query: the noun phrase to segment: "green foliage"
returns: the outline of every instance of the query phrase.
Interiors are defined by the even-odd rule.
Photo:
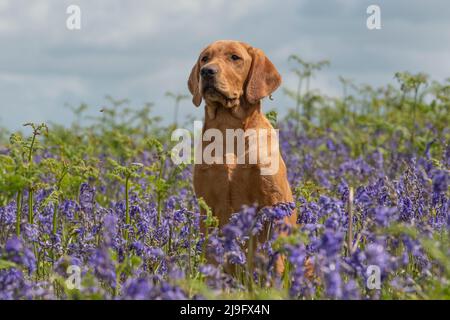
[[[271,110],[265,114],[266,118],[270,121],[271,125],[275,128],[277,128],[277,119],[278,115],[276,111],[275,110]]]
[[[85,182],[105,186],[105,190],[96,194],[96,201],[103,206],[112,200],[125,201],[125,221],[132,231],[136,224],[130,213],[133,193],[149,196],[156,205],[158,224],[163,213],[163,202],[183,187],[192,191],[190,179],[179,178],[187,165],[169,166],[171,143],[168,133],[174,126],[162,127],[159,118],[152,115],[152,103],[136,108],[127,99],[117,100],[107,96],[107,103],[96,117],[85,114],[92,109],[85,104],[71,108],[75,116],[75,122],[68,128],[55,124],[48,127],[44,124],[26,123],[26,130],[31,129],[31,134],[12,133],[7,140],[5,130],[0,130],[0,148],[9,151],[0,154],[0,205],[4,206],[12,201],[18,203],[16,215],[21,218],[26,199],[33,208],[33,191],[41,189],[46,191],[45,199],[39,203],[39,211],[51,208],[54,235],[61,229],[62,248],[77,242],[79,225],[68,225],[58,211],[58,205],[65,199],[77,199],[81,184]],[[329,65],[328,61],[308,62],[294,55],[289,58],[295,65],[293,71],[298,78],[298,87],[294,90],[284,88],[285,93],[295,102],[286,119],[296,119],[297,133],[301,130],[308,136],[327,134],[332,143],[343,143],[354,159],[376,150],[387,157],[391,147],[400,153],[429,153],[434,166],[444,169],[439,157],[443,154],[450,137],[448,126],[450,122],[450,78],[443,83],[432,81],[424,74],[396,73],[399,88],[391,85],[378,88],[355,84],[349,79],[339,77],[342,88],[342,97],[328,97],[309,87],[316,72]],[[427,279],[414,278],[415,272],[413,263],[400,272],[411,274],[416,288],[414,295],[391,287],[382,291],[382,298],[404,298],[419,299],[450,298],[448,282],[450,268],[448,232],[426,236],[402,225],[394,225],[385,229],[379,229],[379,233],[399,236],[406,234],[419,241],[436,264],[434,268],[445,271],[446,279],[431,278]],[[206,297],[231,298],[288,298],[286,290],[252,287],[251,292],[241,291],[237,293],[214,293],[208,289],[201,274],[194,267],[206,262],[206,240],[201,257],[192,256],[192,248],[186,248],[188,277],[179,283],[188,293],[200,293]],[[319,201],[321,195],[336,196],[322,186],[312,173],[316,168],[327,169],[331,165],[325,161],[316,161],[310,165],[314,168],[293,186],[294,194],[309,201]],[[109,251],[109,258],[113,261],[118,284],[122,275],[130,274],[144,262],[134,254],[126,255],[121,262],[116,251]],[[203,199],[198,199],[198,207],[204,217],[205,239],[209,237],[209,230],[218,226],[218,221]],[[56,287],[72,299],[94,299],[103,297],[94,291],[91,296],[83,296],[76,290],[68,290],[61,276],[52,275]],[[273,248],[283,250],[287,244],[307,243],[307,236],[296,229],[290,236],[277,239]],[[175,102],[174,124],[178,123],[178,105],[189,96],[169,92],[165,95]],[[43,278],[50,274],[51,264],[43,259],[38,262],[38,275]],[[321,159],[316,155],[329,151],[325,143],[308,149],[313,159]],[[96,287],[96,279],[89,273],[83,277],[83,287]],[[274,109],[265,114],[273,126],[277,127],[279,116]],[[0,269],[14,268],[16,264],[0,259]],[[347,175],[347,181],[351,186],[365,183]],[[149,161],[138,164],[132,160],[141,157],[148,153]],[[288,263],[283,279],[287,285],[290,280]],[[401,172],[409,169],[405,163],[398,163]],[[118,295],[120,285],[110,289],[113,295]],[[359,232],[365,228],[362,221],[354,229]],[[189,240],[198,236],[189,227]],[[386,146],[386,141],[397,141],[395,146]],[[303,156],[304,150],[299,148],[292,151]],[[164,250],[170,253],[170,237]],[[20,218],[15,230],[20,236]],[[364,247],[364,238],[354,245]],[[319,287],[316,297],[320,298],[323,287]],[[128,230],[123,230],[124,238],[128,240]],[[395,200],[395,191],[389,190],[391,197]],[[51,150],[52,157],[46,155],[45,150]],[[330,177],[330,184],[339,184]],[[154,271],[160,265],[152,265]],[[427,129],[431,123],[434,130]],[[50,248],[47,253],[54,254]]]

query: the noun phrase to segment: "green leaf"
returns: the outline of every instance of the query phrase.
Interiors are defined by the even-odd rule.
[[[6,260],[0,259],[0,270],[3,269],[16,268],[17,266],[16,264],[10,261]]]

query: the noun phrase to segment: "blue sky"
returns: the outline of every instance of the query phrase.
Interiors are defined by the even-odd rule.
[[[25,122],[51,121],[66,124],[74,120],[65,103],[75,106],[83,102],[90,106],[89,114],[96,115],[104,103],[107,94],[117,98],[129,98],[136,107],[146,102],[155,102],[155,113],[170,121],[173,115],[172,102],[163,95],[168,91],[187,93],[187,78],[200,50],[209,43],[219,39],[233,39],[245,41],[264,50],[278,68],[284,79],[283,86],[294,88],[296,83],[287,59],[293,52],[308,60],[330,59],[332,65],[313,79],[312,86],[329,95],[339,95],[341,91],[338,75],[350,78],[356,82],[377,85],[394,82],[393,76],[396,71],[427,72],[433,79],[442,80],[450,76],[450,2],[446,0],[392,0],[386,1],[344,0],[337,1],[289,0],[239,0],[180,1],[116,0],[0,0],[0,125],[15,131]],[[72,4],[80,5],[82,15],[81,31],[69,31],[66,27],[66,8]],[[381,7],[382,29],[370,31],[366,27],[366,7],[374,3]],[[282,114],[293,104],[279,89],[272,100],[263,101],[265,110],[275,108]],[[203,108],[194,108],[189,99],[181,104],[181,117],[190,114],[199,119],[203,116]]]

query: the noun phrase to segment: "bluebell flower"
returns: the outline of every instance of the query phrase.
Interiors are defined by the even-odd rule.
[[[0,300],[6,300],[29,299],[33,297],[30,293],[31,285],[25,280],[23,275],[21,271],[15,268],[10,268],[8,269],[0,269]]]
[[[116,283],[116,272],[114,263],[111,258],[108,250],[106,247],[102,247],[95,250],[91,256],[89,260],[89,264],[94,270],[95,275],[101,280],[108,284],[110,287],[115,288],[117,284]]]
[[[375,221],[379,226],[386,227],[394,220],[397,212],[397,208],[395,207],[390,208],[382,206],[378,207],[373,210],[374,214],[374,219]]]
[[[361,297],[360,290],[358,287],[357,282],[352,279],[351,279],[344,285],[342,298],[346,300],[359,300]]]
[[[364,250],[366,261],[367,266],[372,265],[379,267],[381,272],[381,280],[385,279],[388,275],[393,269],[393,262],[388,252],[387,253],[383,245],[376,243],[370,243]]]
[[[262,219],[266,221],[279,221],[285,218],[290,216],[295,208],[295,203],[293,202],[288,202],[284,203],[279,203],[273,206],[268,207],[264,207],[261,211]]]
[[[24,245],[22,240],[17,238],[18,237],[13,237],[7,241],[5,247],[4,258],[19,265],[23,266],[28,269],[29,275],[36,269],[36,259],[33,252]]]
[[[342,280],[339,271],[335,270],[331,270],[331,271],[325,273],[325,279],[326,293],[329,298],[336,299],[341,299],[343,294],[342,285]]]
[[[151,298],[151,293],[153,289],[153,284],[145,278],[141,278],[131,278],[124,284],[124,288],[122,290],[122,295],[123,299],[128,300],[145,300]]]
[[[448,175],[445,171],[441,170],[436,173],[433,178],[433,192],[437,194],[444,192],[446,192],[448,189]]]
[[[83,183],[80,188],[79,199],[80,206],[82,210],[90,214],[93,213],[94,206],[95,202],[95,188],[90,186],[88,183]]]
[[[324,252],[326,256],[330,258],[332,257],[336,257],[341,251],[343,243],[344,236],[342,232],[338,231],[335,231],[331,229],[326,229],[322,236],[320,240],[320,244],[319,249]]]

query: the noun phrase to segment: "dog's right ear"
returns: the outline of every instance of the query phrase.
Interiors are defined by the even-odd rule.
[[[198,60],[192,69],[192,70],[188,80],[188,86],[189,90],[193,96],[192,102],[193,102],[196,107],[200,106],[201,102],[202,102],[202,98],[200,90],[199,77],[200,69],[199,65],[199,61]]]

